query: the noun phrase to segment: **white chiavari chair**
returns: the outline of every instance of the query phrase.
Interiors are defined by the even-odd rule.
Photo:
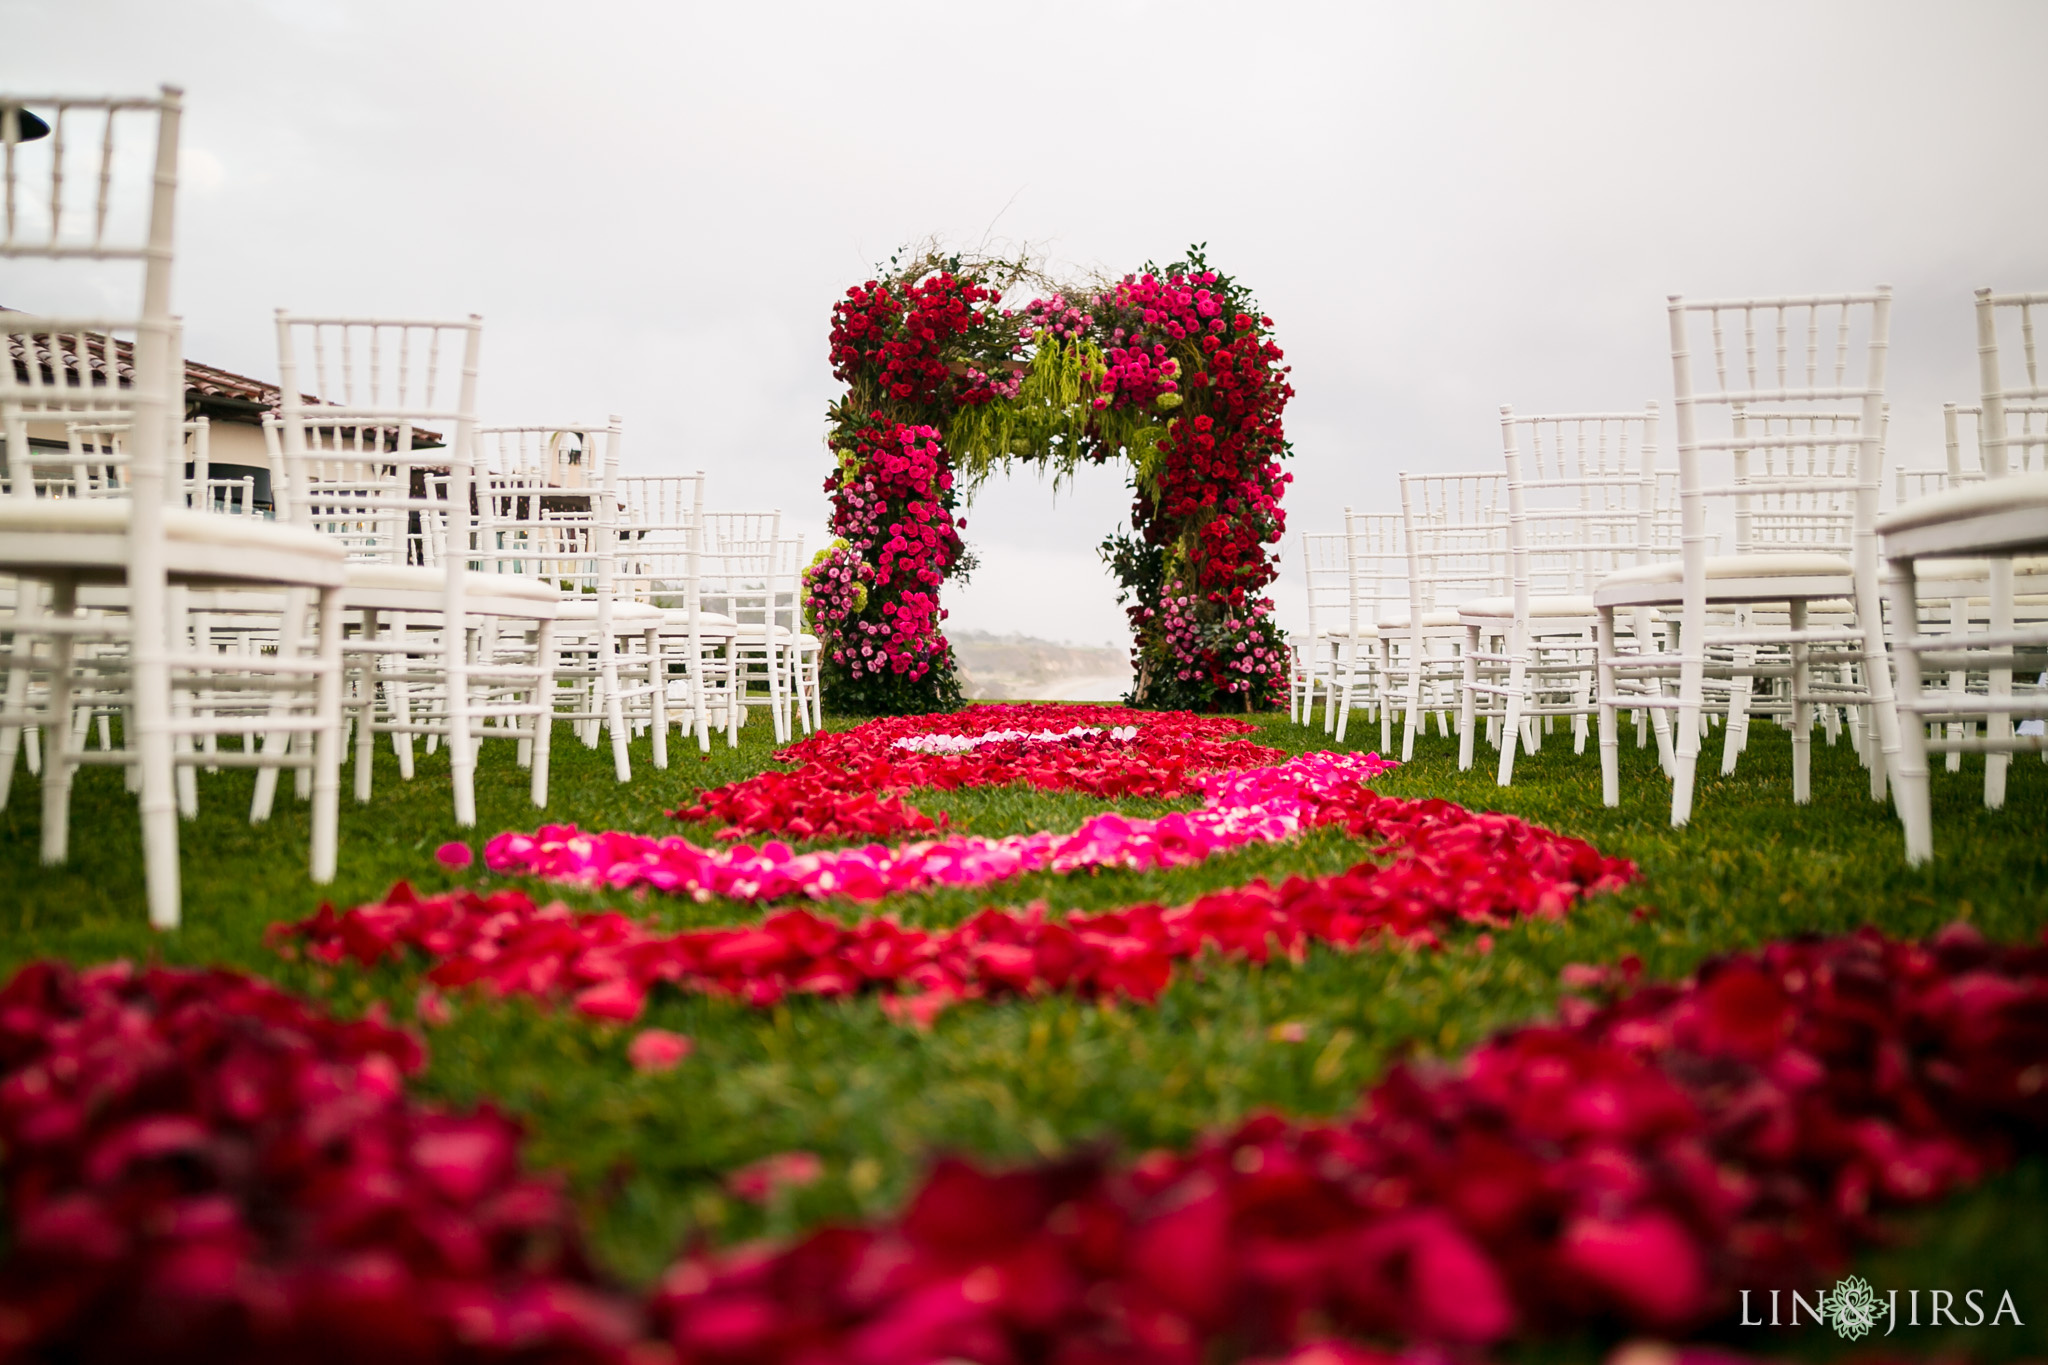
[[[1390,693],[1398,684],[1404,697],[1403,762],[1411,758],[1418,725],[1434,710],[1441,735],[1451,734],[1450,716],[1459,710],[1465,671],[1462,650],[1467,633],[1457,608],[1467,600],[1504,597],[1508,592],[1508,524],[1504,473],[1496,471],[1441,474],[1414,474],[1401,472],[1404,541],[1408,558],[1407,603],[1375,622],[1381,646],[1383,687]],[[1489,664],[1489,678],[1500,670]]]
[[[1897,793],[1909,864],[1926,862],[1933,852],[1927,752],[1986,754],[1985,805],[2002,808],[2011,753],[2048,751],[2042,734],[2015,732],[2014,717],[2048,718],[2048,623],[2040,595],[2048,578],[2048,500],[2048,430],[2035,425],[2048,389],[2043,381],[2035,327],[2035,310],[2048,311],[2048,293],[1998,295],[1979,288],[1975,300],[1982,399],[1978,415],[1982,478],[1902,505],[1879,523],[1890,568],[1902,731]],[[1928,563],[1943,563],[1952,579],[1983,587],[1982,617],[1950,621],[1947,631],[1928,631],[1922,623],[1920,572]],[[2016,330],[2021,375],[2009,380],[2004,369]],[[1982,693],[1954,685],[1957,677],[1983,674]],[[1929,722],[1947,722],[1948,735],[1930,743],[1925,729]],[[2015,672],[2035,674],[2035,686],[2015,689]],[[1930,674],[1947,674],[1947,685],[1938,691],[1925,687]]]
[[[408,777],[411,735],[447,742],[455,819],[463,826],[474,825],[476,748],[484,730],[515,737],[530,768],[530,799],[544,808],[548,789],[554,627],[562,593],[544,577],[487,570],[492,548],[482,543],[474,461],[481,320],[425,321],[301,316],[279,309],[276,318],[282,396],[275,426],[292,515],[346,547],[349,559],[344,599],[356,632],[347,645],[354,675],[356,723],[372,733],[393,733]],[[372,787],[364,731],[358,730],[356,797],[367,802]]]
[[[1352,710],[1362,704],[1369,720],[1376,716],[1380,725],[1380,751],[1391,748],[1391,693],[1388,683],[1388,641],[1381,639],[1377,623],[1406,607],[1409,562],[1402,516],[1391,513],[1361,513],[1345,508],[1346,595],[1342,623],[1332,626],[1335,716],[1326,708],[1325,729],[1344,743]]]
[[[1919,634],[1944,631],[1963,636],[1973,627],[1988,628],[1990,606],[1989,561],[1981,558],[1928,557],[1915,564]],[[1937,467],[1896,469],[1895,510],[1920,499],[1985,479],[1985,467],[1981,444],[1981,405],[1944,403],[1945,462]],[[2006,403],[2004,409],[2009,428],[2016,418],[2020,428],[2008,446],[2008,473],[2026,473],[2042,468],[2040,435],[2048,430],[2048,404]],[[2048,617],[2048,556],[2019,556],[2013,561],[2015,623]],[[1958,668],[1943,671],[1948,690],[1959,695],[1986,688],[1989,677]],[[1986,800],[1994,805],[2003,798],[2004,758],[1996,754],[1986,756]],[[1975,732],[1978,721],[1959,719],[1946,722],[1946,738],[1953,741]],[[1946,745],[1945,768],[1952,773],[1961,770],[1965,746]],[[1923,674],[1922,687],[1931,685]]]
[[[479,430],[479,475],[491,492],[480,504],[486,518],[482,534],[496,548],[495,571],[536,575],[554,582],[564,592],[555,627],[555,719],[569,722],[587,747],[594,748],[608,732],[617,780],[630,781],[629,740],[643,725],[650,729],[654,767],[667,768],[666,688],[660,687],[662,610],[620,591],[618,580],[620,418],[613,415],[605,425],[487,428]]]
[[[761,626],[767,600],[764,596],[776,558],[774,546],[782,537],[782,515],[779,509],[764,511],[703,511],[703,557],[700,562],[711,606],[736,625],[728,648],[731,686],[726,713],[732,742],[752,711],[754,683],[761,683],[779,744],[788,740],[787,699],[793,690],[791,657],[768,638]]]
[[[1517,748],[1540,748],[1544,731],[1557,717],[1570,719],[1575,752],[1583,754],[1591,717],[1599,710],[1592,693],[1601,618],[1593,603],[1593,586],[1612,571],[1648,562],[1658,553],[1660,519],[1674,543],[1676,476],[1656,467],[1658,412],[1653,402],[1639,412],[1518,416],[1507,405],[1501,408],[1512,591],[1506,597],[1469,600],[1458,609],[1467,632],[1460,726],[1460,767],[1472,766],[1478,718],[1486,718],[1488,734],[1498,735],[1497,784],[1510,786]],[[1639,649],[1653,634],[1652,613],[1640,608],[1628,619],[1630,644]],[[1660,712],[1655,717],[1660,753],[1669,754],[1668,725]],[[1506,672],[1501,680],[1485,681],[1481,669]]]
[[[736,738],[743,711],[754,704],[753,684],[762,683],[776,744],[788,743],[793,736],[792,709],[795,702],[800,643],[793,625],[800,596],[801,539],[778,537],[756,541],[725,540],[703,558],[703,597],[735,623],[731,646],[733,676],[728,706],[730,734]]]
[[[1883,482],[1884,390],[1891,291],[1883,287],[1869,293],[1692,303],[1671,295],[1668,312],[1673,358],[1682,531],[1680,562],[1627,569],[1608,576],[1594,592],[1599,608],[1678,608],[1677,639],[1660,652],[1601,650],[1601,705],[1665,707],[1677,711],[1671,823],[1682,827],[1690,818],[1710,677],[1730,688],[1724,772],[1739,755],[1753,684],[1764,677],[1787,684],[1776,700],[1793,730],[1793,801],[1810,801],[1811,730],[1817,707],[1865,707],[1874,723],[1858,727],[1874,799],[1882,799],[1899,742],[1879,598],[1874,519]],[[1710,554],[1710,516],[1733,528],[1735,554]],[[1619,801],[1618,775],[1603,746],[1603,795],[1609,805]],[[1711,345],[1711,367],[1696,374],[1693,348],[1703,330]],[[1676,673],[1678,697],[1663,695],[1661,681]]]
[[[822,641],[811,631],[805,608],[802,575],[808,564],[804,554],[804,536],[798,535],[781,539],[778,550],[778,593],[775,618],[779,629],[786,633],[790,707],[794,724],[809,733],[822,727],[822,701],[820,683]]]
[[[0,434],[7,444],[7,494],[0,498],[0,568],[42,590],[20,594],[13,623],[7,704],[0,728],[43,724],[43,857],[52,863],[68,856],[70,775],[81,762],[106,762],[132,769],[138,789],[151,924],[172,928],[180,921],[176,767],[199,759],[182,741],[217,728],[218,718],[192,715],[178,694],[244,677],[273,699],[272,725],[312,741],[295,755],[205,754],[209,766],[288,764],[311,771],[311,876],[331,880],[336,856],[341,674],[339,610],[342,563],[336,549],[304,530],[188,506],[176,472],[182,367],[169,306],[181,93],[167,86],[157,97],[134,99],[0,99],[6,210],[0,257],[136,264],[141,276],[137,313],[116,319],[0,319],[9,364],[0,365]],[[281,630],[278,650],[223,674],[216,656],[192,651],[171,623],[171,593],[177,588],[281,590],[303,607]],[[74,423],[121,428],[127,456],[118,476],[127,496],[39,496],[30,441],[50,440]],[[126,692],[123,746],[88,752],[75,744],[73,694],[83,669],[98,670],[97,687]],[[20,147],[20,113],[27,103],[52,108],[42,179]],[[47,692],[39,715],[20,711],[24,665],[41,670]],[[78,614],[80,592],[119,589],[97,617]],[[121,125],[140,123],[154,134],[154,155],[135,152]],[[78,644],[100,641],[99,654],[82,659]],[[318,619],[317,646],[307,628],[307,604]]]
[[[1290,644],[1289,703],[1291,721],[1307,725],[1319,693],[1324,696],[1326,726],[1335,726],[1336,644],[1331,635],[1332,625],[1347,612],[1350,576],[1346,534],[1302,532],[1302,565],[1306,591],[1307,629],[1304,636]]]
[[[667,712],[696,733],[701,752],[709,752],[711,729],[726,730],[730,743],[737,744],[733,690],[733,619],[706,606],[702,592],[704,524],[702,518],[703,472],[679,476],[622,476],[618,481],[622,510],[617,578],[620,593],[662,610],[660,673]]]

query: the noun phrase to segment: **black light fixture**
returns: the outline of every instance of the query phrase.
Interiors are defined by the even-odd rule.
[[[40,139],[48,135],[51,131],[49,124],[23,106],[15,106],[17,121],[17,143],[24,143]]]

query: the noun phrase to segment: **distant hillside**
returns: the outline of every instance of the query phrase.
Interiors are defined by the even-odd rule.
[[[1125,650],[1064,644],[1013,634],[997,635],[976,631],[949,631],[966,697],[979,700],[1120,701],[1133,685],[1133,673]]]

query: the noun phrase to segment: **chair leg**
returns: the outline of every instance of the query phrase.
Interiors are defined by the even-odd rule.
[[[770,710],[774,736],[778,745],[790,743],[790,731],[783,651],[772,636],[772,629],[765,642],[764,652],[770,697]]]
[[[620,685],[617,658],[617,637],[613,634],[599,634],[597,641],[599,653],[596,684],[603,693],[603,709],[606,727],[610,730],[615,779],[621,783],[630,781],[631,773],[627,731]]]
[[[1428,660],[1423,639],[1418,630],[1411,641],[1411,654],[1403,732],[1401,762],[1412,761],[1417,725],[1427,719],[1422,712],[1422,696],[1423,672]]]
[[[1591,670],[1585,666],[1589,661],[1589,655],[1594,646],[1591,632],[1587,631],[1578,637],[1581,643],[1577,646],[1577,659],[1581,666],[1574,679],[1572,691],[1572,702],[1575,712],[1571,719],[1574,756],[1583,756],[1590,738],[1590,718],[1587,713],[1591,704]]]
[[[808,734],[812,728],[809,697],[805,679],[802,647],[793,639],[790,649],[790,675],[792,711],[796,726]]]
[[[310,879],[320,885],[334,880],[338,858],[338,820],[341,754],[343,745],[342,720],[343,655],[341,589],[322,589],[318,611],[317,656],[321,665],[315,688],[315,714],[319,728],[313,736],[313,766],[310,799]]]
[[[1927,764],[1925,729],[1916,711],[1908,710],[1900,717],[1899,738],[1900,744],[1895,785],[1895,805],[1901,821],[1907,864],[1917,866],[1932,858],[1930,783]],[[1917,624],[1916,572],[1911,560],[1894,561],[1891,588],[1894,620],[1899,623],[1901,646],[1894,652],[1900,698],[1910,706],[1923,698],[1920,655],[1904,644]]]
[[[1723,777],[1735,772],[1740,754],[1746,743],[1748,714],[1753,686],[1752,677],[1739,671],[1753,666],[1756,652],[1753,646],[1737,645],[1731,649],[1731,662],[1739,674],[1729,679],[1728,707],[1725,716],[1721,770]],[[1751,617],[1747,609],[1739,609],[1737,613],[1738,626],[1747,626]]]
[[[369,803],[373,792],[375,747],[374,724],[377,712],[380,673],[385,656],[375,651],[360,655],[357,667],[354,796],[359,805]],[[376,642],[379,632],[378,615],[374,610],[364,611],[361,639],[366,644]]]
[[[384,683],[384,689],[394,724],[408,727],[412,722],[412,684],[395,676]],[[392,744],[402,780],[409,782],[414,779],[416,771],[414,737],[409,730],[395,730],[392,735]],[[411,668],[410,654],[400,653],[389,657],[397,672],[402,674]],[[405,637],[402,622],[398,637],[402,643]]]
[[[152,928],[176,929],[181,920],[178,816],[175,801],[175,762],[170,725],[170,690],[166,651],[169,641],[164,612],[166,589],[160,580],[152,586],[131,573],[131,717],[139,759],[140,791],[139,808],[143,839],[146,894]]]
[[[454,817],[458,826],[469,828],[476,824],[474,777],[476,763],[476,744],[471,730],[470,689],[468,678],[470,635],[461,619],[448,619],[444,627],[443,650],[447,714],[447,730]]]
[[[1393,699],[1393,646],[1391,641],[1383,641],[1380,649],[1382,665],[1380,693],[1377,699],[1380,729],[1379,753],[1383,756],[1392,750],[1391,734]]]
[[[1340,657],[1348,648],[1354,662],[1357,649],[1355,641],[1342,646],[1333,641],[1328,662],[1328,673],[1323,693],[1323,729],[1327,735],[1335,736],[1342,706],[1339,694],[1340,678],[1347,675],[1340,673]],[[1303,724],[1308,724],[1313,710],[1313,692],[1305,712]]]
[[[537,626],[535,661],[538,674],[533,693],[536,709],[532,724],[530,783],[530,800],[535,807],[544,809],[548,805],[552,739],[554,727],[553,695],[555,688],[555,662],[557,657],[554,639],[555,622],[543,619]]]
[[[649,704],[652,721],[651,756],[653,766],[658,770],[665,770],[669,764],[667,743],[669,726],[665,669],[658,628],[649,628],[644,635],[645,661],[649,692]]]
[[[6,726],[0,728],[0,811],[4,811],[10,794],[14,771],[23,745],[25,726]],[[5,704],[8,713],[18,712],[21,704],[14,700],[13,679],[17,670],[10,669]]]
[[[174,785],[176,802],[180,818],[190,821],[197,818],[198,810],[196,765],[179,762],[174,766]],[[176,721],[190,720],[194,714],[189,694],[181,690],[175,690],[172,697],[171,716]],[[173,751],[178,754],[194,752],[192,736],[174,735],[173,740]]]
[[[1466,648],[1462,663],[1458,733],[1459,741],[1458,767],[1460,771],[1469,771],[1473,762],[1474,736],[1478,679],[1476,656],[1478,652],[1480,631],[1477,627],[1466,627]]]
[[[1675,738],[1675,757],[1670,824],[1675,828],[1689,824],[1693,801],[1697,761],[1702,745],[1704,674],[1703,629],[1696,628],[1690,615],[1679,633],[1683,641],[1680,668],[1681,672]]]
[[[7,656],[7,679],[3,703],[5,715],[18,716],[26,710],[33,651],[31,637],[23,628],[40,613],[41,584],[24,580],[17,583],[17,611]],[[29,774],[36,776],[39,770],[39,737],[32,726],[0,725],[0,811],[4,811],[10,794],[17,752],[27,750]]]
[[[1810,646],[1796,641],[1790,647],[1792,673],[1790,682],[1793,759],[1793,802],[1798,805],[1811,804],[1811,747],[1812,721],[1810,665]],[[1808,605],[1802,600],[1790,603],[1789,622],[1792,631],[1797,632],[1807,629]]]
[[[710,690],[707,678],[705,656],[701,640],[688,636],[685,641],[684,679],[686,699],[690,702],[693,714],[692,724],[701,755],[710,753],[710,725],[709,720]],[[666,681],[664,664],[664,686]]]
[[[1619,806],[1619,743],[1616,698],[1614,612],[1610,607],[1598,611],[1595,632],[1595,659],[1603,804],[1608,807]],[[1639,722],[1638,735],[1640,744],[1641,727]]]
[[[1958,641],[1964,638],[1969,629],[1968,598],[1957,598],[1950,601],[1949,629],[1951,637]],[[1947,691],[1958,699],[1967,693],[1968,670],[1957,668],[1947,673]],[[1945,769],[1950,772],[1960,772],[1963,756],[1960,749],[1953,749],[1945,755]],[[1947,739],[1959,742],[1965,737],[1966,729],[1965,722],[1953,721],[1946,726]],[[1967,728],[1973,733],[1975,726],[1972,721]]]
[[[1333,652],[1332,685],[1327,695],[1325,707],[1325,730],[1340,744],[1345,743],[1355,691],[1358,644],[1353,640],[1339,646],[1345,655],[1344,671],[1340,684],[1335,671],[1335,656]]]
[[[746,701],[750,693],[752,677],[751,662],[736,638],[733,644],[729,664],[729,680],[726,711],[730,742],[737,747],[739,732],[750,718],[752,712]]]
[[[285,612],[282,619],[278,648],[279,658],[297,656],[304,638],[307,607],[305,589],[292,588],[287,591]],[[280,770],[276,765],[259,768],[248,818],[251,824],[263,823],[272,815]],[[267,732],[261,740],[264,755],[282,755],[287,749],[290,736],[287,732]],[[288,713],[290,703],[286,693],[280,691],[274,695],[269,710],[271,718],[279,719]]]
[[[2013,734],[2012,713],[2001,711],[1987,716],[1986,737],[1991,750],[1986,756],[1983,802],[1986,809],[1997,810],[2004,807],[2011,754],[1996,751],[1996,746],[2010,741]],[[2013,629],[2013,561],[2008,558],[1995,558],[1990,563],[1989,589],[1990,601],[1989,629],[1993,635],[2009,635]],[[2012,696],[2013,671],[2009,665],[1989,669],[1987,694],[1994,699],[2006,699]]]
[[[1511,644],[1512,654],[1496,775],[1497,786],[1506,787],[1512,785],[1515,758],[1524,720],[1524,689],[1528,681],[1526,652],[1528,645],[1526,638]]]
[[[72,734],[74,637],[64,632],[52,637],[48,708],[51,742],[45,757],[42,792],[41,862],[50,865],[62,864],[68,856],[68,809],[74,762],[71,755],[80,742]],[[53,584],[50,616],[62,621],[73,616],[75,605],[75,587],[68,583]],[[140,639],[131,641],[131,650],[142,648]]]
[[[1895,777],[1901,754],[1901,725],[1895,702],[1890,654],[1885,637],[1882,603],[1875,565],[1875,555],[1859,556],[1854,604],[1859,628],[1865,633],[1862,645],[1862,671],[1869,698],[1870,728],[1874,733],[1870,783],[1871,800],[1885,801],[1889,782]],[[1907,617],[1906,624],[1917,618]]]

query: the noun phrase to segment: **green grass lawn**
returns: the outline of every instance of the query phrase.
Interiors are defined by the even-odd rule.
[[[1643,881],[1554,922],[1497,932],[1491,954],[1457,931],[1444,951],[1311,951],[1303,963],[1182,967],[1157,1007],[1092,1005],[1061,997],[957,1007],[924,1034],[889,1023],[874,1002],[795,998],[769,1011],[672,991],[656,994],[642,1023],[691,1035],[698,1051],[673,1073],[638,1076],[624,1059],[631,1033],[523,1002],[458,1001],[455,1021],[432,1033],[423,1094],[454,1105],[493,1100],[526,1120],[533,1164],[566,1171],[589,1216],[600,1253],[622,1277],[644,1281],[687,1239],[735,1240],[894,1209],[935,1149],[1019,1160],[1099,1141],[1130,1150],[1176,1145],[1263,1108],[1299,1115],[1337,1115],[1398,1055],[1454,1055],[1492,1031],[1550,1010],[1562,966],[1639,954],[1651,976],[1681,976],[1705,956],[1792,933],[1874,926],[1914,936],[1963,918],[1997,939],[2035,937],[2048,922],[2048,764],[2016,759],[2007,810],[1983,811],[1979,764],[1935,776],[1936,863],[1909,871],[1889,806],[1873,802],[1849,748],[1816,747],[1813,806],[1790,805],[1788,737],[1759,723],[1736,776],[1703,778],[1691,828],[1667,827],[1668,789],[1649,752],[1625,747],[1622,807],[1601,808],[1597,755],[1575,756],[1563,735],[1520,763],[1514,788],[1495,788],[1489,762],[1460,775],[1453,742],[1431,737],[1379,789],[1511,812],[1638,861]],[[422,759],[417,780],[403,784],[385,753],[371,806],[343,799],[340,875],[329,889],[305,881],[305,807],[286,798],[267,827],[246,824],[250,773],[201,776],[201,817],[183,828],[186,927],[160,936],[145,926],[136,817],[117,771],[84,771],[73,804],[74,856],[64,868],[38,866],[38,792],[23,770],[0,820],[0,950],[6,971],[45,955],[82,963],[118,958],[245,967],[353,1014],[379,999],[410,1019],[418,964],[362,972],[283,962],[262,945],[270,923],[375,898],[401,877],[426,890],[481,879],[440,869],[433,848],[464,834],[451,821],[445,755]],[[2048,1167],[2037,1160],[1899,1226],[1900,1244],[1866,1256],[1861,1270],[1879,1286],[2008,1287],[2036,1304],[2024,1333],[1915,1334],[1913,1350],[1960,1346],[1988,1359],[2048,1354],[2048,1301],[2037,1289],[2048,1254]],[[903,897],[885,907],[916,924],[953,924],[986,904],[1103,908],[1145,900],[1177,901],[1256,877],[1337,870],[1361,859],[1360,846],[1326,830],[1291,845],[1254,847],[1170,872],[1030,876],[995,887]],[[559,733],[549,821],[672,833],[665,809],[771,762],[766,723],[757,718],[740,750],[671,745],[678,762],[656,773],[641,742],[631,785],[614,782],[608,757]],[[923,796],[919,804],[981,834],[1069,828],[1110,803],[1004,788]],[[724,1174],[759,1157],[799,1148],[824,1158],[824,1178],[763,1210],[727,1196]],[[485,747],[477,790],[481,834],[540,824],[508,744]],[[739,903],[669,902],[655,895],[636,907],[673,925],[733,922],[760,913]],[[1291,751],[1330,747],[1321,731],[1263,718],[1261,740]],[[631,897],[568,894],[534,885],[575,905],[635,905]],[[1149,815],[1166,804],[1128,801],[1119,808]],[[1826,1356],[1831,1336],[1801,1343]]]

